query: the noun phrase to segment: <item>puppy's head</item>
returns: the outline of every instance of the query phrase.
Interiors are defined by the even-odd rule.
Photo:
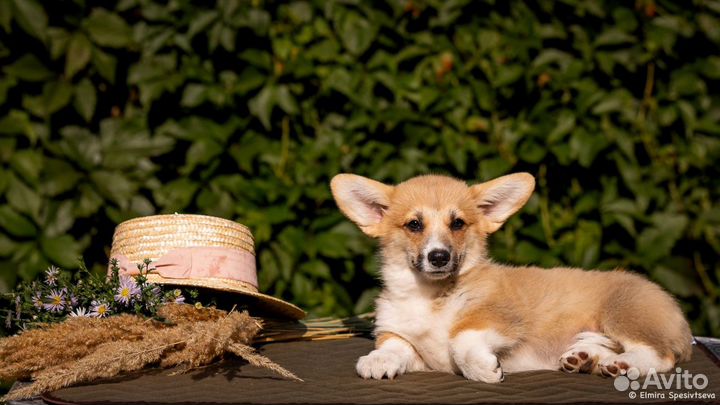
[[[380,238],[385,261],[404,260],[408,267],[430,280],[441,280],[455,275],[462,269],[470,268],[485,257],[485,242],[487,235],[495,231],[515,212],[526,203],[534,188],[534,178],[528,173],[518,173],[501,177],[485,183],[469,186],[463,182],[449,177],[433,175],[415,177],[396,186],[391,186],[353,174],[339,174],[331,180],[332,193],[341,211],[369,236]]]

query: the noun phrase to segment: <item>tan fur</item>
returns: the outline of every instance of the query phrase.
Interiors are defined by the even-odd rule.
[[[383,288],[377,302],[377,318],[378,350],[386,339],[394,337],[408,341],[428,368],[479,376],[481,380],[498,376],[461,370],[470,363],[457,361],[444,351],[452,348],[452,340],[466,331],[489,331],[493,333],[478,336],[493,345],[492,351],[514,371],[552,365],[567,349],[579,332],[595,332],[606,336],[616,343],[613,351],[620,352],[625,347],[650,347],[668,364],[689,359],[691,351],[691,333],[679,307],[673,298],[658,286],[641,276],[625,271],[585,271],[567,268],[512,267],[491,262],[486,253],[486,238],[528,200],[534,187],[533,177],[522,172],[469,187],[462,181],[442,176],[419,176],[393,187],[355,175],[344,174],[336,176],[331,183],[334,196],[341,210],[368,235],[380,238]],[[428,264],[427,253],[435,245],[452,252],[452,261],[438,271]],[[422,231],[412,231],[408,225],[413,220],[422,222]],[[465,223],[461,229],[452,229],[452,221],[459,218]],[[480,359],[491,364],[490,354],[483,353]],[[462,349],[451,353],[467,353]],[[457,340],[467,342],[468,336]]]
[[[393,333],[389,332],[385,332],[378,335],[375,340],[375,346],[376,348],[380,348],[385,342],[393,338],[397,338],[402,339],[401,337]]]
[[[510,267],[493,264],[487,264],[463,276],[459,282],[461,291],[472,291],[478,285],[493,285],[492,293],[479,305],[471,307],[459,314],[450,334],[453,336],[465,329],[477,329],[482,325],[493,325],[502,335],[521,340],[531,338],[538,345],[548,342],[567,342],[572,336],[584,331],[596,331],[612,337],[616,342],[633,342],[646,344],[656,349],[659,355],[677,361],[689,360],[691,334],[676,302],[664,291],[655,284],[636,274],[622,271],[580,271],[566,268],[544,269],[533,267]]]

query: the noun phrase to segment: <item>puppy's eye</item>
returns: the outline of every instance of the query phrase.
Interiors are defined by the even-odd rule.
[[[405,226],[406,228],[412,232],[421,232],[423,229],[423,225],[421,221],[417,220],[410,220]]]
[[[464,225],[465,227],[465,222],[461,219],[459,218],[457,218],[452,221],[450,226],[453,231],[457,231],[463,229]]]

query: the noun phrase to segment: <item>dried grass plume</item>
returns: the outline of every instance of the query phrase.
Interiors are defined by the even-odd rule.
[[[112,377],[124,372],[139,370],[150,365],[159,365],[166,368],[179,367],[184,371],[210,364],[228,354],[239,356],[253,365],[269,369],[287,378],[302,381],[297,376],[256,352],[250,345],[261,328],[260,324],[245,312],[226,311],[180,304],[166,304],[158,313],[167,323],[131,315],[122,315],[103,319],[85,318],[74,318],[58,324],[53,324],[0,340],[0,380],[33,379],[32,384],[11,392],[0,400],[5,401],[27,398],[69,386]]]

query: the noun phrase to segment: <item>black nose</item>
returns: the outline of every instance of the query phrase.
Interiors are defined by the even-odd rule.
[[[440,249],[436,249],[429,252],[428,257],[429,262],[435,267],[442,267],[448,263],[450,259],[450,252],[447,250]]]

